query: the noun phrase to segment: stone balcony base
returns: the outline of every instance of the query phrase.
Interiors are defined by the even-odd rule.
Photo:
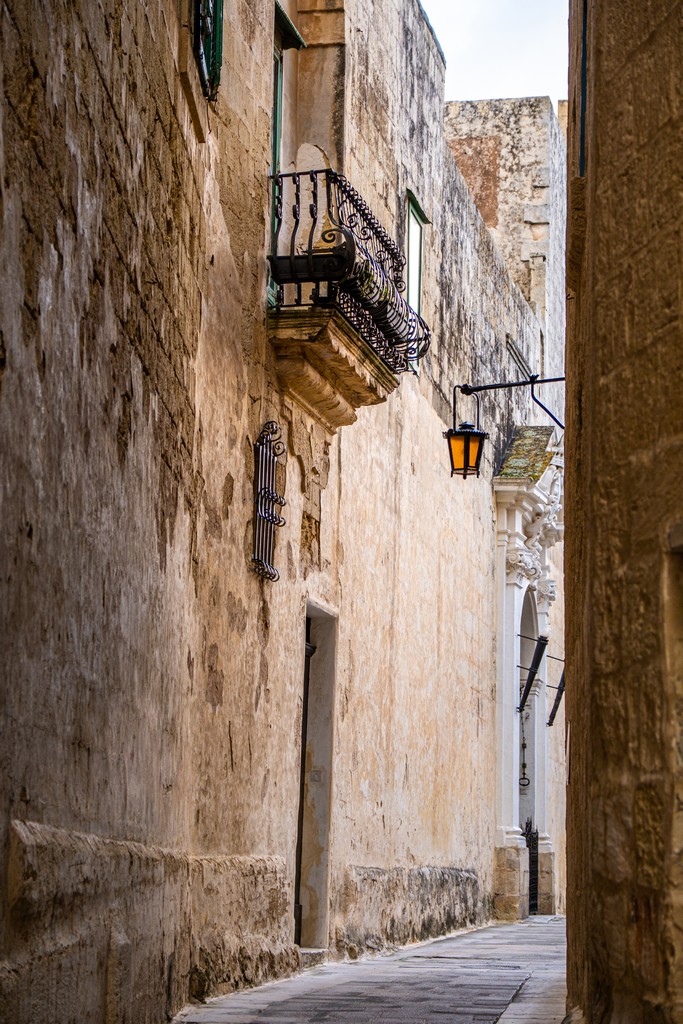
[[[268,315],[269,338],[275,352],[277,374],[280,383],[302,409],[320,423],[329,434],[334,434],[339,427],[353,423],[357,417],[357,408],[382,403],[398,385],[398,379],[377,354],[360,336],[337,309],[331,307],[301,306],[270,311]]]

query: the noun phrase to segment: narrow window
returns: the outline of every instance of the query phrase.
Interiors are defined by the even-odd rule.
[[[274,178],[282,171],[283,127],[285,121],[290,127],[293,119],[292,102],[292,76],[296,74],[296,65],[292,66],[291,60],[286,64],[285,50],[299,50],[307,45],[278,0],[275,1],[275,9],[271,127],[270,175]],[[267,303],[271,308],[277,304],[277,287],[270,276],[267,286]],[[274,234],[276,224],[275,201],[277,185],[273,179],[271,195],[271,238]],[[291,148],[292,140],[288,138],[285,142],[286,161],[288,148]]]
[[[273,98],[271,140],[271,174],[278,174],[281,168],[281,161],[285,92],[290,93],[292,86],[291,78],[288,78],[288,89],[285,91],[285,66],[284,51],[289,50],[301,50],[306,44],[280,2],[276,0],[275,7],[273,72]],[[296,75],[296,65],[289,64],[287,71],[288,76]],[[288,117],[291,121],[292,111],[288,110]],[[291,97],[288,101],[291,106]]]
[[[273,61],[273,92],[271,130],[271,164],[270,173],[274,175],[280,172],[281,156],[282,128],[283,67],[283,52],[278,34],[276,34]]]
[[[283,52],[280,33],[276,29],[273,56],[273,87],[271,121],[271,141],[270,174],[273,178],[271,185],[271,238],[275,237],[276,219],[276,200],[277,188],[275,178],[281,171],[282,123],[283,85],[284,75]],[[267,306],[272,309],[277,303],[277,287],[269,273],[267,288]]]
[[[420,314],[422,305],[423,227],[428,222],[422,210],[413,195],[409,192],[408,199],[406,252],[406,285],[407,289],[406,296],[408,303],[414,311]]]
[[[422,307],[423,247],[423,230],[428,221],[414,195],[408,190],[405,246],[406,262],[406,289],[405,296],[409,306],[420,316]],[[409,358],[408,363],[413,373],[419,376],[419,361],[415,353],[415,358]]]

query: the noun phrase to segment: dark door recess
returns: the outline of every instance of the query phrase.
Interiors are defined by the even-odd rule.
[[[538,854],[538,829],[534,830],[531,818],[527,818],[524,830],[524,834],[529,852],[529,913],[534,914],[538,912],[538,889],[539,877]]]
[[[310,662],[317,648],[310,642],[311,632],[311,618],[306,617],[306,628],[305,657],[301,735],[300,781],[297,832],[294,897],[294,909],[295,927],[294,940],[296,944],[301,945],[302,918],[301,893],[302,859],[304,830],[305,791],[306,777],[306,760],[310,674]]]

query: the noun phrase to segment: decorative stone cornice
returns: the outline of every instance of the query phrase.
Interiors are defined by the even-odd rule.
[[[499,512],[498,536],[504,538],[506,549],[506,574],[518,583],[543,581],[547,550],[563,537],[562,506],[563,461],[561,451],[549,451],[548,464],[538,479],[502,476],[493,479]],[[548,580],[540,584],[542,600],[554,600],[554,583]]]

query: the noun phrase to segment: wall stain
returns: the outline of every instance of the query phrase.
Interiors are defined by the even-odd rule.
[[[0,393],[2,388],[2,382],[6,368],[6,350],[4,342],[4,336],[2,330],[0,330]]]
[[[218,668],[218,644],[212,644],[209,648],[207,662],[206,701],[210,703],[213,711],[219,706],[223,704],[224,674],[222,670]]]
[[[222,495],[222,514],[224,519],[228,519],[229,515],[229,511],[232,504],[234,493],[234,479],[230,473],[227,473],[224,481]]]

